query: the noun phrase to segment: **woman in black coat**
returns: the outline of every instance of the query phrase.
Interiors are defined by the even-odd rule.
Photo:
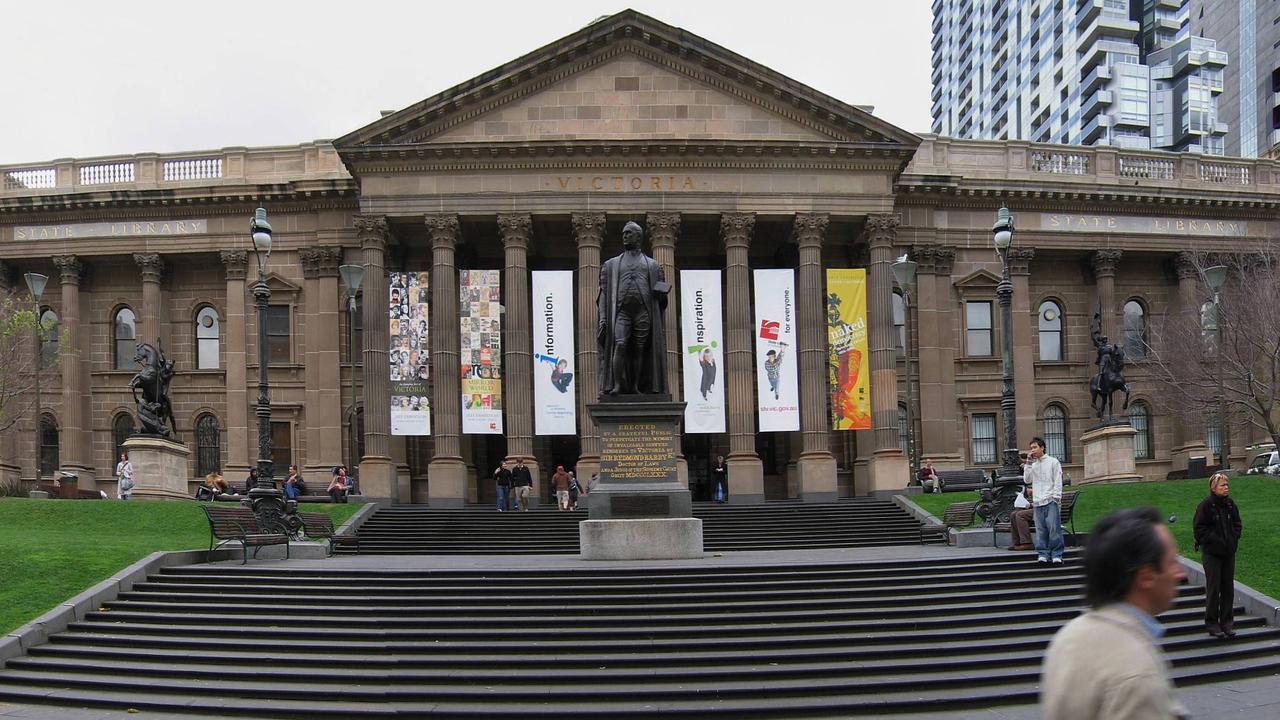
[[[1229,497],[1229,481],[1224,473],[1215,473],[1209,480],[1210,495],[1198,505],[1193,523],[1196,550],[1202,550],[1202,562],[1206,577],[1206,628],[1211,636],[1234,638],[1233,621],[1234,595],[1233,591],[1235,556],[1242,529],[1239,509]]]

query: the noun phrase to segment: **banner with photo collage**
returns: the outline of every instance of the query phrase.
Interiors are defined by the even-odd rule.
[[[866,271],[862,269],[828,269],[826,273],[827,287],[827,319],[828,335],[830,404],[833,430],[870,430],[872,426],[870,404],[869,361],[866,290]]]
[[[460,310],[460,357],[462,408],[462,433],[467,434],[501,434],[503,430],[500,270],[463,270],[459,272]]]
[[[796,328],[794,278],[794,271],[790,269],[755,269],[754,274],[755,312],[758,422],[760,432],[799,431],[799,402],[797,360],[795,349]]]
[[[574,296],[573,271],[561,271],[536,271],[532,273],[532,315],[534,406],[535,435],[577,435],[576,412]]]
[[[725,408],[724,375],[721,371],[724,357],[722,322],[721,276],[720,270],[681,270],[680,274],[683,362],[683,396],[686,402],[684,429],[687,433],[725,433]]]
[[[390,346],[389,352],[391,399],[390,406],[390,430],[392,435],[420,436],[431,434],[429,323],[430,291],[430,273],[422,272],[389,273]]]

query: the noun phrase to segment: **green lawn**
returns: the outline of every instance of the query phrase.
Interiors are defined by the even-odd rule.
[[[153,552],[167,550],[207,549],[209,532],[207,518],[194,502],[101,501],[35,500],[0,497],[0,635],[14,629]],[[358,504],[306,504],[302,510],[329,512],[339,525],[362,506]]]
[[[1237,556],[1236,578],[1271,597],[1280,597],[1280,517],[1280,478],[1256,475],[1231,477],[1231,495],[1241,510],[1243,533]],[[1170,527],[1184,556],[1199,561],[1200,554],[1194,551],[1192,522],[1196,506],[1208,494],[1207,479],[1078,486],[1070,488],[1080,491],[1075,512],[1075,526],[1078,531],[1087,531],[1101,517],[1111,510],[1125,507],[1154,506],[1166,517],[1175,513],[1178,520]],[[912,500],[936,517],[941,517],[948,503],[976,499],[976,492],[910,496]]]

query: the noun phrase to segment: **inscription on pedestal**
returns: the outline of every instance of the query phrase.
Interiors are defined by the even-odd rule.
[[[625,495],[625,496],[610,496],[610,515],[614,518],[638,518],[665,517],[670,514],[670,500],[667,496]]]
[[[654,422],[638,421],[599,425],[602,439],[601,477],[609,482],[620,483],[677,481],[677,449],[674,428],[670,423],[661,424]]]

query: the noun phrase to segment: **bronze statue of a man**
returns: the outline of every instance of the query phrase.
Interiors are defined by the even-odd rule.
[[[623,229],[623,254],[605,261],[601,269],[599,291],[597,301],[599,320],[597,340],[600,352],[600,397],[637,394],[663,394],[667,392],[665,366],[665,337],[663,327],[663,314],[671,287],[665,279],[661,266],[641,250],[642,228],[634,222],[628,222]]]

